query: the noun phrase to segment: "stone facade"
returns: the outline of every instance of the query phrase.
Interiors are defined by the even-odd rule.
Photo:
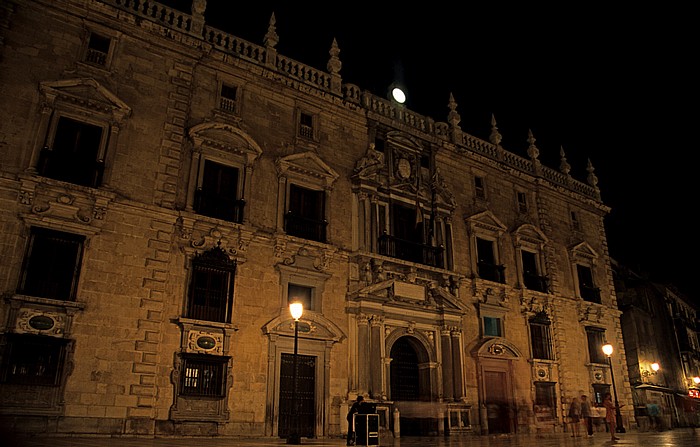
[[[568,398],[607,391],[612,380],[610,365],[590,351],[605,339],[615,346],[612,365],[626,424],[633,419],[631,397],[604,225],[608,207],[602,203],[592,165],[585,183],[571,177],[563,152],[559,170],[542,166],[532,134],[527,159],[504,150],[494,118],[488,142],[463,132],[454,99],[446,122],[438,122],[342,81],[339,44],[333,41],[326,73],[279,54],[273,16],[262,46],[206,26],[206,1],[196,0],[187,14],[150,2],[79,0],[11,0],[4,5],[0,33],[0,86],[5,107],[0,109],[0,232],[1,343],[0,408],[3,425],[11,430],[90,434],[286,436],[298,429],[302,436],[331,437],[346,433],[345,413],[357,393],[376,406],[383,433],[421,434],[562,431]],[[300,297],[306,310],[296,325],[287,305]]]

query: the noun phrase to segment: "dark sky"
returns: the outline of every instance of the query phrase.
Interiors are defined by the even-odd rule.
[[[662,282],[670,281],[691,297],[697,297],[691,280],[696,272],[693,259],[700,249],[694,215],[698,189],[692,181],[697,150],[698,104],[698,33],[690,9],[661,9],[659,5],[624,7],[609,2],[597,4],[550,3],[550,7],[513,6],[503,2],[478,2],[478,6],[463,2],[391,2],[391,8],[383,3],[263,1],[239,3],[226,0],[209,0],[206,22],[255,44],[262,44],[271,14],[275,13],[279,53],[325,71],[333,38],[339,42],[342,80],[381,96],[395,78],[405,82],[408,97],[407,108],[438,121],[446,121],[449,93],[455,96],[463,130],[487,141],[491,117],[494,113],[505,149],[526,157],[528,128],[533,131],[543,164],[553,168],[559,167],[559,150],[563,146],[574,177],[585,182],[587,158],[593,163],[604,203],[613,209],[605,219],[611,257]]]

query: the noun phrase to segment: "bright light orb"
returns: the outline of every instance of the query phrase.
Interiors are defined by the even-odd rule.
[[[611,356],[613,352],[613,346],[610,344],[606,344],[602,346],[602,350],[607,357]]]
[[[655,372],[656,372],[660,369],[660,365],[657,363],[655,362],[651,364],[651,369]]]
[[[290,311],[291,314],[294,319],[295,320],[299,320],[303,313],[303,304],[300,302],[294,302],[289,305]]]
[[[391,92],[393,99],[397,102],[401,104],[403,104],[406,100],[406,96],[404,92],[399,88],[398,87],[394,87]]]
[[[699,384],[700,384],[700,377],[696,377],[698,376],[694,377],[693,376],[693,381],[696,385]]]

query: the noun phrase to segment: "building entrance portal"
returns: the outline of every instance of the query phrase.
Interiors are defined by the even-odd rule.
[[[430,388],[429,369],[420,367],[422,363],[427,363],[427,354],[424,347],[414,338],[409,336],[405,336],[398,339],[391,348],[390,379],[391,399],[400,411],[401,436],[424,436],[437,434],[439,420],[435,418],[436,404],[430,402]]]

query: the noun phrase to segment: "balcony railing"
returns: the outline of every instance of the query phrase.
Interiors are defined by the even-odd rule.
[[[236,223],[242,224],[245,205],[245,200],[241,199],[234,199],[230,197],[219,194],[208,192],[202,189],[195,190],[195,198],[194,209],[196,213],[203,215]]]
[[[547,276],[538,275],[527,273],[523,273],[523,280],[524,284],[527,289],[543,293],[549,293],[549,282]]]
[[[37,168],[39,175],[57,180],[94,188],[99,187],[102,183],[104,171],[104,161],[100,160],[88,160],[84,158],[76,157],[71,157],[44,147],[41,151]]]
[[[444,268],[443,254],[444,247],[436,247],[412,241],[401,239],[387,234],[383,234],[378,238],[379,246],[379,254],[389,256],[395,258],[439,268]]]
[[[326,243],[326,228],[328,223],[325,219],[323,220],[312,219],[307,217],[294,214],[290,210],[285,216],[284,226],[285,232],[289,235],[311,240]]]
[[[586,286],[580,286],[580,290],[581,296],[585,301],[601,304],[600,289],[596,287]]]
[[[501,265],[498,265],[481,261],[477,263],[478,271],[478,276],[482,279],[491,281],[499,283],[505,283],[505,266]]]

